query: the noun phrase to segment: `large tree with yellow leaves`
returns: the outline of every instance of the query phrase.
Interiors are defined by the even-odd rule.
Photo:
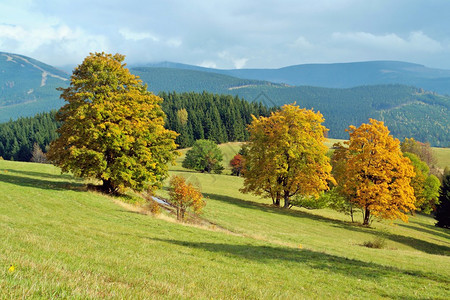
[[[349,141],[343,142],[348,146],[345,157],[345,166],[339,182],[342,187],[342,192],[354,203],[363,209],[363,225],[369,225],[372,215],[386,219],[400,219],[407,221],[407,212],[415,209],[415,202],[414,191],[410,184],[412,179],[415,175],[411,161],[402,154],[399,141],[391,136],[387,127],[379,121],[370,118],[370,124],[363,124],[359,127],[350,126],[348,130],[350,137]]]
[[[147,87],[125,67],[123,55],[115,54],[95,53],[88,56],[74,71],[68,88],[62,89],[62,97],[67,103],[58,111],[57,120],[64,122],[59,130],[60,137],[52,143],[48,155],[49,159],[65,172],[71,172],[76,176],[101,180],[103,191],[110,193],[121,192],[128,187],[137,190],[158,186],[168,175],[167,163],[174,160],[176,145],[174,141],[178,134],[164,128],[164,114],[160,106],[162,99],[147,91]]]
[[[322,115],[311,110],[301,109],[295,105],[284,105],[280,111],[272,113],[270,117],[254,118],[248,128],[250,133],[250,139],[245,148],[243,175],[244,179],[244,186],[240,191],[249,192],[271,198],[275,206],[280,206],[281,199],[284,199],[284,208],[289,208],[291,204],[290,200],[292,196],[299,194],[304,195],[317,195],[320,191],[328,189],[328,181],[334,181],[331,175],[331,166],[326,155],[328,149],[324,144],[326,129],[322,124],[324,120]]]

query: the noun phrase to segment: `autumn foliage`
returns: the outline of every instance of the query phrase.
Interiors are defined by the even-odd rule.
[[[177,219],[181,221],[185,219],[185,214],[188,209],[192,209],[195,213],[199,213],[206,204],[203,200],[203,196],[199,190],[199,189],[190,183],[187,183],[185,178],[181,176],[173,176],[170,181],[170,192],[169,192],[171,204],[175,206],[177,210]]]
[[[244,148],[246,154],[245,158],[244,187],[240,190],[245,193],[249,192],[271,198],[274,205],[279,206],[282,198],[285,208],[289,208],[291,204],[290,198],[295,195],[316,195],[321,191],[328,189],[328,182],[335,182],[331,175],[331,166],[326,155],[328,149],[324,144],[326,129],[322,124],[324,120],[322,115],[311,110],[301,109],[296,104],[291,105],[284,105],[281,110],[273,113],[268,117],[253,118],[253,122],[249,125],[250,139]]]
[[[412,179],[415,175],[411,161],[403,156],[400,147],[400,142],[391,136],[387,127],[379,121],[370,118],[370,124],[363,124],[359,127],[350,126],[348,130],[350,137],[349,141],[344,142],[349,148],[339,150],[345,161],[344,169],[338,180],[342,187],[342,192],[356,205],[362,208],[364,220],[363,224],[368,226],[372,215],[386,219],[394,219],[401,218],[404,222],[408,219],[406,213],[415,209],[415,202],[414,191],[410,184]]]
[[[230,162],[231,170],[232,175],[239,176],[242,174],[244,166],[244,157],[239,153],[237,154],[236,154]]]
[[[48,158],[65,172],[71,172],[78,177],[98,179],[103,182],[102,189],[109,193],[121,192],[127,188],[138,190],[159,186],[168,175],[168,162],[174,161],[176,145],[174,141],[178,134],[164,128],[164,114],[160,106],[162,99],[147,91],[147,87],[123,65],[124,55],[96,53],[88,56],[74,71],[68,88],[62,89],[62,97],[67,103],[58,111],[57,120],[64,122],[58,132],[61,136],[51,144]]]

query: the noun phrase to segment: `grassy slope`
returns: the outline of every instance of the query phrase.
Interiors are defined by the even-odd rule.
[[[38,164],[0,161],[0,249],[0,288],[5,298],[34,297],[54,298],[59,297],[92,298],[112,297],[121,298],[287,298],[412,298],[448,298],[450,294],[450,232],[433,226],[434,220],[425,216],[412,217],[410,223],[376,223],[373,228],[365,228],[349,224],[349,217],[327,210],[310,211],[300,210],[284,211],[267,206],[268,201],[237,192],[243,180],[233,176],[200,174],[183,170],[180,165],[173,167],[172,173],[181,174],[200,184],[209,201],[204,211],[204,217],[234,234],[182,225],[126,210],[111,198],[85,190],[82,184],[66,175],[61,176],[55,167]],[[366,249],[360,245],[381,235],[387,239],[387,249]],[[10,275],[7,270],[10,264],[16,265],[16,271]],[[239,145],[227,146],[230,156]],[[163,189],[160,194],[164,196],[167,192]]]

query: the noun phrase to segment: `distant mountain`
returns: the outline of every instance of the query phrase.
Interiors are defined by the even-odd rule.
[[[344,89],[303,86],[289,86],[262,81],[238,79],[230,76],[191,69],[184,69],[153,67],[131,68],[132,73],[140,76],[142,80],[149,85],[149,89],[155,93],[166,91],[186,92],[193,91],[200,92],[204,90],[214,93],[235,95],[250,101],[258,101],[270,106],[280,106],[287,103],[295,102],[302,107],[313,108],[320,111],[325,117],[325,125],[330,129],[329,136],[336,138],[349,138],[345,130],[350,125],[359,125],[371,118],[385,121],[392,133],[398,138],[413,137],[420,141],[427,141],[436,146],[450,146],[450,97],[428,92],[419,88],[403,85],[382,85],[362,86]]]
[[[64,87],[68,85],[68,74],[51,66],[25,56],[15,54],[0,52],[0,123],[21,116],[32,116],[39,112],[48,111],[52,109],[57,109],[62,105],[63,101],[59,99],[59,94],[56,90],[57,87]]]
[[[297,65],[276,69],[241,69],[225,70],[201,67],[169,62],[165,62],[154,64],[147,64],[146,67],[168,68],[193,70],[217,73],[242,78],[260,80],[297,86],[311,86],[335,88],[348,88],[365,85],[392,84],[402,84],[414,86],[439,93],[450,95],[450,70],[435,69],[426,67],[422,65],[404,62],[394,61],[370,61],[368,62],[340,63],[330,64],[307,64]]]
[[[154,64],[143,67],[130,67],[131,73],[139,75],[154,93],[173,91],[180,92],[198,92],[207,91],[212,93],[236,95],[249,101],[258,101],[270,106],[277,106],[287,103],[297,102],[301,107],[313,108],[322,112],[325,118],[325,125],[330,129],[329,136],[336,138],[347,138],[346,128],[350,125],[358,125],[370,118],[383,119],[394,135],[399,138],[412,137],[421,141],[427,141],[436,146],[450,146],[450,97],[430,92],[420,86],[415,87],[397,84],[369,85],[376,76],[381,80],[388,76],[402,78],[425,78],[437,86],[445,83],[449,71],[429,69],[418,65],[396,62],[379,62],[327,65],[327,72],[320,76],[317,70],[325,66],[309,65],[311,75],[304,78],[315,78],[315,83],[326,82],[331,85],[348,85],[359,82],[367,85],[348,88],[335,88],[304,86],[295,86],[291,80],[300,80],[300,73],[305,72],[305,66],[296,66],[274,70],[218,70],[167,62],[162,64]],[[57,109],[63,105],[63,100],[59,99],[60,92],[55,88],[68,86],[69,74],[25,56],[0,52],[0,123],[23,116],[32,116],[39,112]],[[253,78],[238,78],[245,75]],[[269,82],[268,78],[279,82]]]

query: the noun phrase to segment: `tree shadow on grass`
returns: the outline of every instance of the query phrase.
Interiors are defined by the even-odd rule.
[[[0,182],[4,182],[24,187],[29,187],[42,189],[49,190],[69,190],[80,191],[85,190],[86,186],[82,183],[71,182],[67,181],[59,181],[38,179],[25,176],[21,176],[10,174],[0,174]]]
[[[212,199],[236,205],[243,208],[256,209],[265,212],[300,218],[305,218],[326,223],[331,226],[344,229],[378,236],[379,235],[392,241],[400,243],[426,253],[449,256],[450,254],[450,248],[448,247],[432,243],[415,238],[391,233],[381,233],[372,228],[358,225],[354,223],[342,221],[297,210],[292,210],[274,207],[270,205],[260,203],[241,199],[222,195],[204,193],[203,195]]]
[[[308,213],[303,211],[290,209],[286,209],[267,204],[246,200],[241,199],[233,197],[209,193],[203,193],[204,196],[212,199],[231,204],[244,208],[254,209],[259,210],[265,212],[301,218],[305,218],[317,221],[324,222],[334,227],[338,227],[355,231],[372,234],[376,231],[372,228],[360,225],[359,223],[353,223],[335,219],[330,218],[323,216]]]
[[[421,224],[417,224],[420,226],[412,226],[408,224],[398,224],[399,226],[422,232],[432,235],[437,236],[439,236],[446,239],[450,239],[450,233],[442,232],[438,230],[432,229],[422,228],[425,226]]]
[[[5,169],[6,172],[7,170],[7,174],[10,173],[14,173],[23,175],[28,176],[38,177],[52,179],[57,179],[62,180],[60,179],[71,180],[81,180],[76,178],[69,174],[59,174],[61,175],[56,174],[52,174],[41,172],[28,171],[12,169]],[[4,169],[0,169],[0,171],[2,170]]]
[[[406,236],[390,233],[385,233],[381,235],[390,240],[409,246],[417,250],[430,254],[448,256],[450,256],[450,247],[436,244],[419,239],[408,236]]]
[[[440,276],[439,274],[422,272],[416,270],[412,271],[356,260],[304,249],[298,249],[282,247],[251,245],[242,245],[218,243],[184,241],[168,239],[154,238],[150,239],[171,244],[213,252],[227,256],[231,256],[248,260],[256,261],[262,263],[268,263],[272,261],[277,261],[284,264],[301,264],[309,267],[327,272],[339,273],[361,279],[375,279],[381,277],[398,277],[402,276],[407,277],[414,277],[446,283],[450,283],[450,280],[444,276]]]

